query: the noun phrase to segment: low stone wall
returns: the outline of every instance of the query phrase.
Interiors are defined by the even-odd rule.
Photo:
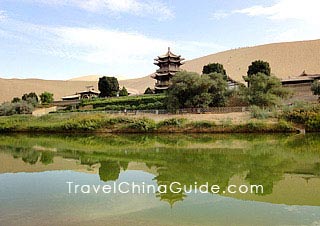
[[[33,116],[37,116],[37,117],[45,115],[50,113],[51,112],[56,112],[57,110],[57,106],[52,106],[54,107],[44,108],[35,109],[32,113]]]

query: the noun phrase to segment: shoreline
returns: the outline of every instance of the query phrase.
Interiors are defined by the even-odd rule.
[[[131,116],[116,116],[101,114],[88,114],[66,115],[59,115],[51,114],[45,116],[37,117],[26,115],[0,117],[0,134],[25,133],[33,133],[48,134],[52,133],[65,134],[166,134],[211,134],[228,134],[235,133],[242,134],[255,133],[259,134],[274,133],[301,133],[300,128],[297,128],[293,123],[280,119],[265,120],[261,119],[247,119],[242,121],[232,120],[223,120],[218,123],[213,120],[203,120],[208,119],[208,115],[202,117],[202,115],[188,115],[194,119],[189,119],[183,115],[167,117],[159,119],[149,116],[129,117]],[[309,132],[318,132],[316,131],[306,131]]]

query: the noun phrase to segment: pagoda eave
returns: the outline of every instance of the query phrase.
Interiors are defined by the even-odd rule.
[[[168,89],[168,86],[161,87],[157,86],[155,86],[155,89],[160,90],[164,90]]]
[[[184,60],[179,60],[181,59],[177,60],[168,60],[164,61],[158,60],[153,63],[156,64],[160,64],[171,63],[180,64],[178,63],[182,64],[183,62],[182,61]]]
[[[155,73],[155,76],[153,77],[158,77],[169,76],[173,76],[177,73],[173,72],[169,72],[167,73]]]

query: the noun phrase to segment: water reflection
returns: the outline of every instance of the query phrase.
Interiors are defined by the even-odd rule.
[[[320,184],[320,138],[316,135],[299,136],[294,135],[180,135],[136,136],[138,135],[106,136],[42,136],[15,135],[17,136],[0,136],[0,160],[3,164],[0,168],[0,173],[19,172],[26,172],[26,166],[17,164],[17,161],[22,161],[30,165],[29,171],[46,171],[52,169],[59,170],[79,170],[79,167],[75,167],[74,162],[78,162],[84,171],[91,172],[97,171],[101,181],[105,182],[118,180],[122,172],[133,170],[138,170],[154,174],[153,180],[159,185],[167,185],[173,182],[178,182],[182,185],[190,187],[196,182],[200,185],[207,182],[211,185],[219,185],[222,193],[230,183],[237,184],[260,184],[264,186],[264,192],[256,195],[251,194],[241,195],[231,195],[239,199],[255,200],[273,203],[283,203],[293,205],[311,205],[320,206],[320,196],[318,192]],[[181,192],[177,194],[169,192],[154,195],[160,200],[169,203],[171,207],[177,202],[188,198],[188,194]],[[57,160],[61,159],[72,160],[63,164],[58,164]],[[10,163],[6,155],[10,155],[16,160]]]

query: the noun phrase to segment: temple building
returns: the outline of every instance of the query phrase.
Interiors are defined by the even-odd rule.
[[[311,88],[312,83],[317,80],[320,80],[320,74],[308,74],[304,71],[301,75],[287,78],[288,79],[283,79],[281,82],[283,86],[291,90],[293,94],[293,96],[289,99],[286,101],[291,103],[298,100],[299,101],[316,102],[318,101],[318,97],[312,93]]]
[[[167,89],[170,85],[170,81],[171,79],[176,73],[177,72],[181,70],[180,67],[183,63],[184,58],[180,58],[182,57],[180,55],[176,55],[171,52],[169,46],[168,51],[165,55],[159,56],[155,60],[155,65],[159,66],[159,68],[156,72],[152,77],[158,81],[155,84],[155,91],[156,93],[160,93]]]
[[[62,97],[62,100],[65,101],[69,101],[85,99],[90,99],[98,97],[100,93],[99,91],[95,91],[93,87],[94,86],[88,86],[87,85],[86,90],[78,92],[77,93],[73,95],[67,96]]]

